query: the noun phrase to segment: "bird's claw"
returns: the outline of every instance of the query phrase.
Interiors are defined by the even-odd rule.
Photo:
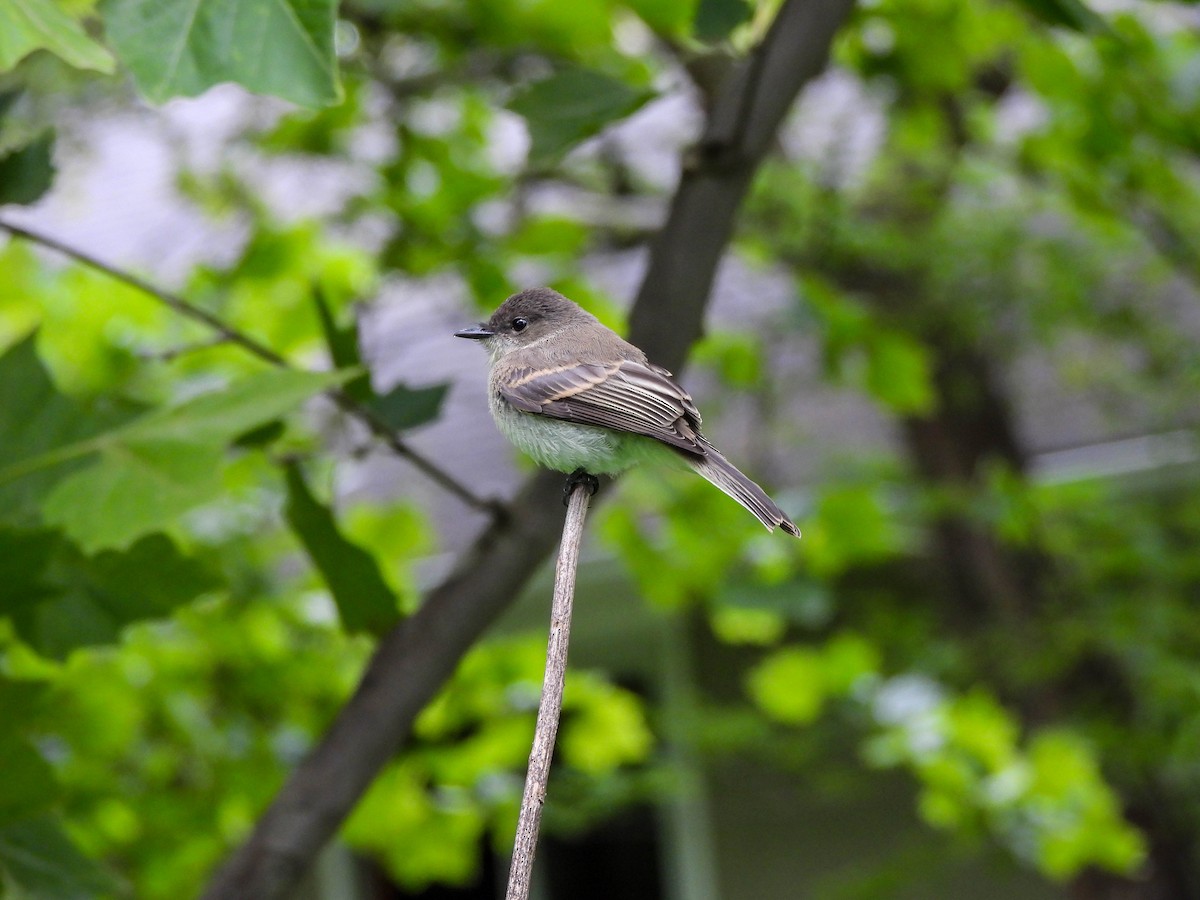
[[[564,506],[568,505],[571,494],[577,485],[582,484],[588,488],[590,495],[594,496],[599,488],[599,479],[582,468],[578,468],[567,476],[563,491],[563,502]]]

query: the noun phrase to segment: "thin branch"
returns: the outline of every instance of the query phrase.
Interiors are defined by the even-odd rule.
[[[556,569],[544,681],[514,844],[506,900],[527,900],[529,891],[542,811],[563,701],[574,592],[580,547],[591,491],[583,484],[577,484],[570,496]]]
[[[161,350],[153,350],[137,351],[137,357],[147,362],[167,363],[177,360],[188,354],[199,352],[230,343],[224,335],[218,334],[209,338],[202,340]]]
[[[489,514],[495,522],[502,520],[507,514],[501,503],[481,497],[431,461],[411,448],[396,432],[371,409],[350,397],[342,388],[334,388],[325,392],[343,411],[355,418],[397,455],[406,459],[428,478],[469,506]]]
[[[0,228],[13,236],[50,249],[141,292],[185,317],[202,324],[216,332],[221,342],[233,344],[273,366],[291,368],[288,361],[269,347],[199,306],[126,270],[113,266],[88,253],[42,233],[0,219]],[[359,421],[398,455],[407,459],[423,474],[468,505],[498,518],[503,515],[497,504],[479,496],[435,464],[413,449],[369,408],[350,397],[339,387],[326,392],[339,408]]]
[[[102,273],[143,293],[184,316],[205,325],[215,331],[227,341],[240,347],[255,356],[275,366],[288,367],[287,361],[269,347],[229,325],[208,311],[191,303],[178,295],[157,286],[127,271],[108,264],[98,258],[45,234],[5,221],[0,219],[0,228],[14,236],[53,250],[73,260]]]
[[[433,589],[423,605],[382,639],[354,693],[315,748],[300,762],[250,835],[213,876],[204,893],[205,900],[269,900],[290,895],[319,849],[335,832],[379,771],[408,737],[415,717],[440,689],[466,651],[510,604],[552,549],[561,525],[557,516],[562,480],[556,473],[541,472],[528,480],[508,508],[509,517],[486,528],[449,577]],[[631,314],[631,339],[658,363],[676,368],[699,332],[716,265],[725,248],[749,174],[730,179],[701,165],[685,174],[673,202],[671,216],[651,249],[650,267]],[[758,106],[748,125],[760,133],[775,129],[806,78],[820,72],[834,34],[850,10],[852,0],[787,0],[770,29],[788,32],[770,46],[772,54],[790,46],[791,57],[763,67],[756,90],[776,95],[771,104]],[[738,92],[723,92],[717,106],[725,121],[740,119],[722,110],[723,104],[747,102]]]

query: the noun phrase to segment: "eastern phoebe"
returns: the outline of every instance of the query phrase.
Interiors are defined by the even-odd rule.
[[[489,386],[490,408],[497,425],[509,440],[541,465],[577,476],[615,474],[643,460],[668,458],[682,461],[755,515],[771,531],[777,526],[799,538],[801,532],[760,487],[731,464],[700,433],[701,417],[690,396],[674,382],[669,371],[648,361],[646,355],[569,299],[548,288],[533,288],[508,297],[487,322],[458,331],[455,336],[481,341],[491,356]]]

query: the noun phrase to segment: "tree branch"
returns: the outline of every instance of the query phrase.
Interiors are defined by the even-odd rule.
[[[487,528],[452,575],[431,593],[422,607],[383,638],[356,690],[320,742],[296,768],[248,839],[213,877],[204,895],[207,900],[267,900],[288,895],[319,849],[330,838],[386,761],[401,748],[415,717],[454,670],[460,657],[506,607],[553,548],[562,476],[543,472],[530,479],[510,506],[508,518]],[[731,135],[740,162],[732,168],[720,160],[702,160],[683,175],[668,221],[651,249],[651,263],[631,315],[631,338],[658,363],[677,368],[699,332],[716,265],[732,232],[734,214],[772,135],[804,82],[822,70],[833,35],[851,8],[852,0],[787,0],[758,52],[771,55],[750,87],[723,92],[714,109],[713,121],[743,121],[742,132]],[[739,115],[742,103],[753,104],[751,113]]]
[[[556,570],[544,681],[514,844],[506,900],[528,900],[541,817],[563,701],[574,591],[579,554],[591,490],[580,482],[571,492]]]
[[[630,319],[631,340],[669,369],[680,366],[688,349],[702,334],[704,306],[718,265],[732,234],[738,209],[754,175],[801,87],[824,69],[834,35],[850,11],[854,0],[787,0],[755,54],[734,70],[719,94],[698,150],[685,172],[672,204],[667,221],[652,245],[650,263]]]
[[[0,229],[16,237],[50,249],[137,290],[180,314],[213,330],[223,341],[237,346],[254,356],[276,367],[291,368],[291,364],[277,352],[197,305],[128,271],[111,265],[87,253],[50,236],[0,219]],[[355,418],[398,455],[407,459],[427,477],[471,507],[491,514],[495,519],[502,516],[496,504],[479,496],[435,464],[414,450],[369,408],[350,397],[340,388],[332,388],[325,393],[347,414]]]

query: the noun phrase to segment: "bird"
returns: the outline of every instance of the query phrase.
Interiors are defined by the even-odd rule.
[[[595,493],[598,475],[615,475],[636,464],[664,460],[680,461],[746,508],[769,530],[779,529],[800,538],[800,530],[760,486],[737,469],[701,434],[701,416],[691,396],[675,381],[670,371],[649,361],[644,351],[625,340],[576,303],[548,287],[529,288],[507,298],[485,322],[455,331],[455,336],[480,342],[490,354],[489,408],[498,427],[511,443],[542,466],[571,474],[563,498],[582,480]]]

